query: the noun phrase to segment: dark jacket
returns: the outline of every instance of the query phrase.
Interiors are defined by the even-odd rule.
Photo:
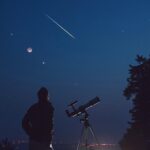
[[[22,126],[23,128],[30,138],[30,140],[34,140],[38,142],[48,142],[50,143],[52,139],[53,120],[53,117],[54,109],[51,103],[47,101],[43,102],[39,102],[31,106],[25,115],[22,121]]]

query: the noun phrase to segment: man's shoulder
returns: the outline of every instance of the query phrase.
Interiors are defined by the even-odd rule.
[[[34,108],[38,107],[38,103],[33,103],[35,104],[32,104],[30,108]]]
[[[38,103],[33,103],[35,104],[31,105],[28,111],[29,112],[30,112],[38,108]]]
[[[51,102],[48,101],[47,103],[44,103],[44,105],[39,103],[40,102],[35,103],[32,105],[30,107],[28,111],[28,112],[32,112],[39,111],[39,109],[43,109],[43,108],[47,109],[47,108],[52,111],[54,111],[54,108]]]

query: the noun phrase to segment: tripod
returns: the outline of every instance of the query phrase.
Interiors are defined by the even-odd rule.
[[[80,121],[83,125],[81,132],[80,140],[79,141],[77,146],[77,150],[90,150],[89,137],[89,133],[91,133],[93,137],[93,138],[97,144],[99,143],[97,137],[96,137],[94,132],[89,122],[89,118],[88,120],[89,114],[85,111],[83,114],[83,118],[80,119]]]

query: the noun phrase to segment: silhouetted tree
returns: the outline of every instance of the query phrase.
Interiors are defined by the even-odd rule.
[[[124,92],[124,96],[128,99],[132,100],[133,104],[133,108],[129,111],[132,117],[131,123],[130,121],[129,123],[129,127],[126,132],[124,136],[120,142],[120,146],[122,150],[150,150],[150,58],[145,58],[141,56],[138,55],[136,59],[137,63],[138,63],[136,66],[130,65],[130,69],[129,71],[130,75],[128,79],[127,78],[128,84]]]

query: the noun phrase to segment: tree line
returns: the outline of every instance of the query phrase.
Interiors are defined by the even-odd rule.
[[[122,150],[150,150],[150,58],[146,58],[142,56],[137,55],[136,60],[137,65],[130,65],[129,68],[129,76],[127,80],[127,86],[124,91],[124,96],[125,96],[127,100],[131,100],[132,102],[133,107],[129,112],[131,115],[131,120],[132,121],[128,122],[129,126],[119,144]]]

